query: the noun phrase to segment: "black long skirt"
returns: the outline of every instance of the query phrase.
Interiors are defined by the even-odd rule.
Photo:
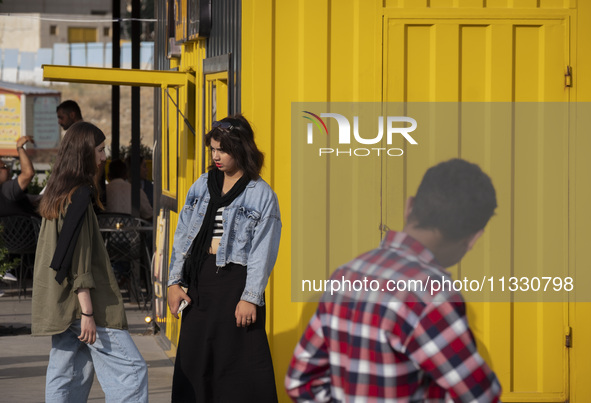
[[[256,322],[245,328],[236,326],[235,310],[244,289],[246,280],[246,267],[238,264],[229,264],[218,270],[215,261],[215,255],[209,255],[203,265],[198,280],[197,293],[190,289],[188,293],[193,303],[183,310],[182,321],[173,377],[172,402],[197,402],[201,403],[218,402],[237,402],[241,403],[256,402],[277,402],[277,397],[271,356],[265,329],[265,307],[257,307]]]

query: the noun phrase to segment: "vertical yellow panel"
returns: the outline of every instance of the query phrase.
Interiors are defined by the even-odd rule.
[[[461,99],[464,103],[461,109],[461,133],[460,156],[470,161],[477,161],[485,172],[490,175],[496,188],[498,206],[496,213],[487,226],[484,235],[460,263],[459,274],[468,276],[477,271],[490,276],[511,276],[511,237],[507,236],[511,231],[511,221],[501,217],[511,217],[511,187],[505,185],[511,183],[511,166],[505,162],[510,155],[507,145],[511,143],[511,104],[497,104],[485,103],[498,93],[500,99],[505,93],[505,99],[511,95],[511,63],[506,65],[501,62],[511,57],[510,45],[511,41],[495,33],[499,32],[511,33],[510,26],[503,29],[497,25],[481,25],[466,25],[461,27],[460,61],[461,69]],[[472,303],[468,305],[468,317],[480,351],[487,362],[494,368],[506,392],[510,383],[511,359],[509,354],[511,343],[510,321],[511,313],[510,303]],[[496,61],[495,66],[490,65],[492,60]]]
[[[405,78],[407,61],[404,56],[407,52],[406,35],[406,23],[392,19],[385,19],[384,24],[384,32],[383,36],[384,46],[383,62],[385,71],[383,82],[384,102],[402,102],[405,98],[406,89]],[[407,196],[404,178],[404,173],[406,169],[406,158],[389,158],[385,160],[383,171],[383,205],[382,209],[383,221],[387,227],[392,229],[403,228],[403,210]],[[406,144],[401,139],[397,139],[393,146],[407,150]],[[384,114],[389,115],[387,109]]]
[[[215,84],[217,88],[217,120],[220,120],[227,116],[228,116],[228,91],[227,78],[225,79],[217,79]]]
[[[511,24],[493,24],[489,26],[490,38],[490,43],[487,47],[487,58],[489,62],[487,66],[490,72],[490,80],[486,83],[487,87],[486,92],[491,95],[483,100],[493,102],[507,102],[513,100],[513,53],[512,49],[513,33],[513,29]]]
[[[571,191],[570,208],[573,213],[570,219],[571,230],[570,247],[572,259],[572,264],[577,280],[585,284],[591,283],[591,271],[588,270],[589,250],[591,243],[591,232],[588,224],[591,220],[591,186],[591,159],[588,154],[591,149],[591,138],[588,134],[588,129],[591,125],[591,114],[582,111],[588,111],[586,104],[591,100],[591,74],[585,73],[591,71],[591,52],[587,51],[585,43],[589,43],[591,39],[591,2],[585,1],[577,1],[577,16],[571,20],[575,27],[573,34],[576,46],[571,49],[571,57],[576,79],[572,88],[573,96],[572,100],[577,102],[577,122],[571,144],[569,159],[574,179],[571,183]],[[591,344],[586,342],[573,344],[571,351],[571,392],[575,402],[584,402],[589,394],[589,377],[591,373]],[[574,337],[583,340],[591,340],[591,304],[587,302],[579,302],[572,305],[571,317]],[[580,290],[584,295],[588,295],[588,290]]]
[[[298,101],[380,100],[381,65],[378,59],[381,51],[379,22],[381,18],[377,4],[356,0],[342,1],[337,5],[328,1],[301,0],[296,2],[243,2],[243,113],[257,125],[257,144],[261,144],[271,164],[267,166],[265,174],[278,195],[282,212],[283,230],[279,258],[271,279],[267,297],[272,323],[269,333],[280,399],[286,400],[281,384],[294,347],[316,304],[295,304],[290,302],[291,274],[289,270],[291,260],[297,265],[307,265],[325,273],[334,269],[335,265],[379,242],[379,176],[368,180],[367,168],[360,162],[321,159],[304,164],[300,174],[310,178],[305,189],[293,189],[295,198],[313,190],[316,199],[300,203],[302,211],[290,211],[291,188],[289,180],[291,173],[291,138],[286,135],[290,129],[291,102]],[[291,217],[310,217],[315,214],[320,218],[311,225],[292,231]],[[344,186],[348,189],[344,197],[331,192]],[[302,245],[300,249],[289,251],[289,244]],[[371,227],[374,238],[365,236]],[[329,245],[333,245],[333,254],[329,255]]]
[[[404,46],[406,59],[406,63],[405,76],[396,78],[403,81],[406,86],[404,97],[406,102],[421,102],[433,100],[431,90],[432,86],[433,74],[436,69],[436,65],[433,59],[435,49],[432,32],[435,29],[430,25],[407,25],[405,32],[405,42]]]
[[[176,97],[180,90],[173,88],[168,88],[163,90],[162,96],[163,98],[163,137],[162,158],[164,171],[162,177],[163,194],[176,199],[177,193],[177,163],[178,121],[178,113],[175,104],[178,104],[180,97]]]
[[[336,267],[350,260],[352,256],[374,247],[380,242],[380,163],[379,158],[354,156],[355,145],[338,145],[332,137],[330,147],[343,154],[329,157],[327,177],[328,181],[327,193],[328,199],[328,241],[326,248],[330,251],[327,263],[328,272],[332,272]],[[331,43],[329,65],[330,89],[329,100],[333,102],[358,100],[363,89],[359,75],[361,70],[366,68],[359,55],[365,44],[360,41],[361,30],[366,29],[357,16],[366,4],[358,1],[351,1],[330,9],[330,38],[339,38]],[[375,137],[378,125],[377,115],[373,122],[363,121],[359,122],[360,132],[363,137]],[[329,133],[338,133],[333,119],[329,117],[328,122],[333,125],[329,128]],[[371,33],[371,24],[368,27]]]
[[[383,23],[385,24],[384,33],[384,70],[385,72],[383,81],[384,101],[397,102],[403,102],[405,99],[406,83],[405,75],[406,57],[407,48],[405,39],[406,35],[406,24],[398,20],[392,19],[388,19]]]
[[[542,101],[540,93],[540,83],[543,65],[540,65],[541,57],[541,43],[540,38],[541,30],[539,26],[520,26],[518,25],[514,27],[514,57],[515,75],[514,80],[515,84],[513,101],[518,102],[533,102]]]
[[[204,81],[202,67],[203,69],[203,61],[206,56],[205,40],[201,40],[196,43],[196,48],[193,50],[190,70],[195,71],[195,89],[194,110],[193,114],[195,117],[193,126],[196,132],[194,153],[195,157],[193,170],[194,175],[191,179],[191,184],[199,177],[202,172],[203,161],[206,155],[202,155],[203,147],[203,138],[205,134],[203,131],[203,95]]]
[[[243,1],[243,69],[242,74],[243,112],[255,125],[257,143],[266,154],[266,165],[263,175],[277,193],[282,214],[283,229],[279,255],[267,292],[268,332],[280,401],[287,403],[288,399],[282,384],[293,350],[314,308],[313,304],[291,303],[291,247],[292,242],[291,217],[298,212],[291,213],[291,139],[289,135],[290,128],[291,102],[303,99],[325,100],[327,96],[327,28],[328,10],[327,1],[317,2],[308,1],[292,2],[258,1]],[[325,204],[324,188],[320,186],[318,204]],[[324,243],[308,245],[312,248],[324,248]],[[307,175],[314,175],[314,167],[308,167]],[[320,236],[326,230],[322,224],[318,229]],[[314,233],[313,228],[307,228],[305,233]],[[303,232],[293,236],[303,238]],[[318,254],[319,250],[311,250],[311,254]],[[307,254],[303,253],[297,258],[305,258]],[[321,265],[325,262],[313,262]]]
[[[431,31],[433,46],[431,53],[434,57],[430,64],[431,71],[430,75],[434,78],[434,82],[431,87],[430,92],[430,100],[437,102],[458,102],[460,73],[464,71],[464,66],[459,66],[459,51],[458,42],[465,38],[460,39],[460,30],[457,24],[443,24],[435,25]]]
[[[568,234],[568,153],[568,121],[549,121],[544,118],[548,104],[535,104],[531,107],[539,110],[528,111],[522,119],[519,109],[515,116],[514,139],[514,181],[514,234],[519,243],[515,246],[514,273],[542,274],[551,273],[557,268],[563,268],[562,277],[568,274],[567,240]],[[516,391],[566,392],[564,382],[564,329],[566,322],[560,304],[514,304],[514,387]],[[546,26],[514,26],[515,58],[515,101],[532,101],[553,100],[552,81],[562,78],[547,74],[552,71],[552,63],[545,63],[548,48],[555,51],[551,57],[559,56],[562,61],[565,53],[556,41],[563,39],[563,34],[557,37],[545,35]],[[532,329],[536,329],[537,338],[521,336],[531,333]],[[535,363],[536,371],[532,371],[531,363]]]
[[[432,101],[434,94],[434,72],[436,68],[434,61],[435,46],[433,32],[435,28],[431,25],[406,25],[404,44],[398,44],[404,46],[406,55],[405,66],[405,88],[404,101],[411,102]],[[429,129],[423,133],[428,132],[430,137],[417,140],[420,146],[414,148],[406,147],[404,161],[405,165],[406,183],[405,193],[410,196],[415,192],[422,176],[432,157],[434,148],[432,144],[435,136],[435,127],[429,124],[432,120],[429,115],[429,108],[412,109],[412,104],[406,113],[424,126],[428,125]],[[427,156],[427,158],[415,158],[416,153]]]
[[[488,92],[490,80],[490,66],[491,62],[490,57],[490,26],[482,25],[478,26],[474,25],[460,26],[460,72],[461,76],[460,95],[461,102],[482,102],[488,100]]]
[[[406,74],[406,92],[404,101],[409,102],[406,114],[421,123],[423,137],[417,140],[418,146],[408,146],[404,158],[406,164],[407,190],[413,194],[427,168],[437,162],[458,155],[458,145],[457,116],[447,112],[441,113],[433,104],[427,105],[422,102],[457,100],[458,60],[458,25],[452,26],[443,23],[441,27],[430,24],[428,25],[408,25],[406,29],[406,39],[405,43],[407,59],[405,68]],[[450,50],[450,41],[454,44],[454,50]],[[454,90],[446,83],[451,81]]]

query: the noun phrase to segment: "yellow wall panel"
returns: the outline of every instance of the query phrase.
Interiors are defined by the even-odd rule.
[[[460,27],[460,57],[461,63],[460,68],[455,70],[460,73],[461,79],[461,84],[457,83],[455,87],[447,92],[453,93],[459,86],[460,92],[460,100],[463,102],[486,101],[488,98],[491,79],[490,78],[491,69],[490,48],[491,27],[488,25],[465,25]],[[449,41],[455,45],[456,41]]]
[[[486,83],[488,96],[481,101],[498,102],[506,102],[513,99],[513,52],[507,49],[508,44],[513,44],[513,26],[510,24],[494,24],[489,27],[490,35],[490,44],[487,46],[489,63],[487,67],[490,71],[490,79]],[[471,99],[466,100],[471,102]]]
[[[292,233],[290,203],[292,189],[288,180],[291,170],[291,137],[285,135],[290,132],[291,102],[307,100],[320,101],[362,99],[375,101],[374,96],[380,96],[381,63],[366,63],[380,57],[381,46],[379,41],[368,46],[369,40],[381,35],[379,10],[374,4],[371,8],[361,1],[342,2],[338,7],[329,7],[329,1],[274,2],[270,8],[275,13],[269,16],[268,8],[255,2],[243,2],[243,56],[243,113],[257,125],[261,122],[264,132],[257,130],[257,136],[269,134],[274,144],[269,151],[273,159],[273,166],[267,166],[271,176],[282,179],[271,183],[278,195],[282,212],[283,231],[279,258],[269,287],[272,298],[268,300],[268,310],[272,311],[273,324],[269,333],[280,396],[285,401],[282,383],[293,350],[316,304],[291,303],[290,243],[292,234],[305,246],[304,252],[292,257],[294,261],[317,266],[320,271],[335,269],[334,265],[350,257],[351,249],[366,249],[370,243],[373,247],[379,240],[379,185],[363,176],[363,167],[332,161],[320,161],[307,164],[301,169],[314,180],[317,201],[305,206],[302,214],[313,212],[321,205],[320,220],[298,232]],[[358,223],[348,219],[352,209],[362,212],[365,208],[368,194],[372,196],[374,218]],[[350,184],[347,199],[335,197],[330,190]],[[254,21],[260,14],[273,18],[269,24],[259,24]],[[327,254],[329,243],[342,245],[336,254]],[[366,229],[358,229],[361,224],[373,229],[373,239],[365,239]],[[258,53],[263,61],[272,54],[272,61],[264,63],[254,57]],[[268,109],[260,108],[271,100]],[[258,93],[259,82],[264,90]],[[272,35],[272,41],[264,35]],[[267,122],[273,125],[267,129]]]
[[[577,84],[577,62],[591,67],[590,52],[572,61],[575,26],[587,38],[591,36],[590,23],[576,25],[572,15],[564,12],[576,4],[568,0],[389,0],[369,2],[345,0],[336,7],[334,2],[305,0],[290,2],[243,0],[242,112],[252,121],[268,158],[263,175],[278,193],[282,212],[283,232],[279,258],[267,292],[269,333],[281,401],[287,401],[281,384],[294,346],[316,305],[290,302],[291,264],[316,263],[320,271],[329,272],[340,262],[376,245],[380,235],[377,225],[381,220],[391,228],[401,228],[403,200],[414,192],[426,167],[457,155],[479,163],[493,177],[500,207],[479,244],[454,271],[459,276],[479,266],[489,273],[511,273],[527,263],[541,274],[550,264],[570,273],[569,253],[575,253],[582,267],[584,259],[569,239],[569,229],[580,245],[589,238],[581,225],[575,226],[569,202],[582,211],[591,197],[579,173],[590,163],[583,153],[591,146],[582,134],[570,137],[575,130],[564,121],[546,121],[542,109],[533,120],[521,121],[509,104],[496,106],[507,109],[500,119],[498,112],[487,108],[490,102],[568,102],[572,91],[581,91],[581,99],[591,93],[591,79],[582,75],[580,88],[564,89],[565,65],[572,63]],[[417,116],[427,132],[417,149],[400,142],[406,158],[385,160],[380,181],[364,181],[364,172],[374,169],[358,162],[318,161],[302,167],[303,174],[314,177],[322,218],[315,226],[292,232],[292,217],[318,210],[312,203],[292,212],[292,190],[291,182],[291,140],[289,136],[292,102],[307,101],[388,101],[484,103],[481,122],[469,118],[473,105],[456,106],[450,114],[427,108],[408,109],[406,115]],[[591,334],[591,327],[576,319],[591,309],[579,304],[570,311],[563,303],[497,303],[469,303],[469,317],[483,355],[498,373],[506,392],[505,401],[564,401],[569,395],[568,351],[563,347],[565,328],[576,322],[584,334]],[[571,142],[581,147],[576,167],[579,195],[575,202],[569,197],[572,166],[569,161]],[[304,252],[291,250],[293,245],[305,245],[321,262],[310,262]],[[584,375],[571,369],[575,389],[582,391]],[[572,365],[591,374],[588,362],[573,360]],[[585,402],[583,392],[569,398]],[[591,353],[587,347],[575,344],[579,351]],[[458,20],[455,9],[466,9]],[[361,210],[370,208],[363,223]],[[348,198],[334,190],[347,189]],[[341,222],[348,213],[352,220]],[[380,186],[384,193],[375,195]]]
[[[591,186],[591,159],[588,154],[591,149],[591,137],[587,134],[591,123],[591,115],[583,112],[582,106],[578,111],[575,130],[570,149],[569,158],[571,172],[574,172],[573,179],[570,184],[571,188],[570,210],[572,211],[569,222],[571,228],[569,245],[571,253],[573,270],[576,278],[585,284],[591,284],[591,273],[588,262],[589,258],[588,253],[591,242],[591,232],[588,224],[591,220]],[[570,356],[571,372],[571,390],[573,401],[582,402],[588,401],[589,391],[589,377],[591,373],[591,344],[585,341],[591,339],[591,304],[587,302],[571,303],[570,318],[574,341]],[[573,40],[577,46],[573,47],[571,54],[575,80],[572,90],[576,96],[574,100],[580,105],[591,101],[591,75],[586,73],[591,71],[591,53],[584,43],[588,43],[591,38],[591,2],[585,1],[577,1],[578,10],[577,17],[572,20],[576,28]],[[588,290],[584,289],[574,292],[588,294]]]

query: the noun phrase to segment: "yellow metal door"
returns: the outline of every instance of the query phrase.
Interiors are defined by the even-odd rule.
[[[565,86],[565,73],[569,64],[569,16],[550,18],[463,18],[403,18],[393,13],[383,17],[384,100],[388,102],[409,102],[406,112],[421,124],[423,136],[415,147],[400,143],[405,150],[405,158],[385,159],[383,213],[389,228],[401,228],[404,199],[415,192],[422,175],[429,166],[452,157],[461,157],[477,163],[490,174],[497,190],[498,209],[479,244],[453,272],[459,278],[477,269],[497,278],[522,273],[530,277],[543,274],[550,269],[564,277],[568,275],[568,152],[569,136],[567,119],[548,119],[548,109],[569,105],[569,88]],[[516,302],[515,297],[507,302],[468,303],[469,318],[482,354],[498,375],[504,390],[502,401],[565,401],[568,397],[568,350],[565,346],[565,334],[568,328],[568,304],[564,302]],[[522,108],[532,108],[533,112],[524,115],[516,112]]]

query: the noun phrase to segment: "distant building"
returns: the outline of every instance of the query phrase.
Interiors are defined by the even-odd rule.
[[[112,1],[88,0],[83,1],[67,0],[3,0],[0,4],[0,81],[43,85],[41,65],[48,64],[102,67],[110,67],[112,58],[112,42],[113,32]],[[124,68],[131,68],[131,43],[125,40],[127,27],[121,26],[121,47],[120,66]],[[142,42],[140,52],[141,69],[152,69],[153,42]],[[121,0],[121,16],[129,16],[130,0]]]
[[[112,10],[112,2],[103,0],[86,0],[82,1],[68,0],[53,0],[49,1],[45,0],[3,0],[0,4],[0,13],[31,13],[56,14],[102,15],[111,14]],[[127,4],[126,0],[121,0],[122,8],[122,12]]]
[[[112,37],[112,24],[110,20],[112,16],[112,2],[101,0],[73,1],[69,0],[52,0],[51,2],[43,0],[4,0],[0,5],[0,14],[11,13],[0,17],[0,48],[17,48],[22,52],[35,52],[40,48],[52,48],[55,43],[71,43],[110,42]],[[123,13],[126,5],[126,1],[122,0]]]
[[[86,15],[46,14],[35,13],[23,14],[15,14],[8,16],[0,16],[0,49],[16,48],[23,52],[35,52],[41,48],[52,48],[55,43],[88,43],[99,42],[106,43],[112,41],[112,23],[106,18],[110,18],[110,14],[101,17],[106,22],[97,22],[96,18],[87,22],[90,16]]]

